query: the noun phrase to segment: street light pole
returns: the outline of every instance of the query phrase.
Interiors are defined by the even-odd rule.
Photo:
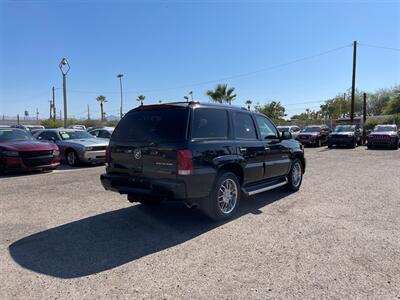
[[[123,114],[123,95],[122,88],[123,90],[122,85],[122,77],[125,75],[121,74],[117,74],[117,78],[119,78],[120,84],[120,103],[121,101],[120,106],[120,117],[122,120]]]
[[[70,66],[66,58],[63,58],[60,63],[59,66],[60,69],[63,77],[63,92],[64,110],[64,128],[67,128],[67,102],[66,83],[66,76],[68,73],[70,69]]]

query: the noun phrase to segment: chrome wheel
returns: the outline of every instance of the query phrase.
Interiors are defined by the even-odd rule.
[[[74,166],[76,164],[77,160],[77,159],[76,155],[74,151],[72,151],[68,153],[67,158],[68,163],[70,166]]]
[[[300,163],[300,162],[297,161],[293,166],[292,171],[292,182],[293,186],[297,187],[300,185],[302,178],[302,167]]]
[[[234,180],[228,178],[228,179],[224,180],[221,185],[218,191],[218,206],[222,213],[227,214],[231,213],[235,208],[237,203],[238,197],[238,188]]]

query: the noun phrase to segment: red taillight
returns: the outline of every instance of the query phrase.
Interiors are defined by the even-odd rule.
[[[110,148],[108,145],[106,148],[105,159],[105,163],[110,163],[111,156],[110,153]]]
[[[178,150],[177,153],[177,169],[178,175],[192,175],[193,173],[193,167],[192,152],[189,150]]]

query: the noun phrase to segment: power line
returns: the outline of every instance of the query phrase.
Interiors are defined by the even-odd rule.
[[[330,53],[335,52],[348,47],[352,46],[352,44],[348,44],[343,46],[335,48],[322,52],[308,56],[303,57],[296,59],[283,63],[266,67],[256,70],[248,72],[216,79],[189,84],[167,88],[143,90],[129,91],[126,93],[143,93],[164,91],[180,89],[209,84],[248,76],[267,71],[287,66],[322,56],[326,55]],[[75,90],[71,90],[71,92],[80,93],[91,93],[95,94],[100,93],[98,94],[105,93],[103,94],[110,93],[119,93],[118,91],[114,91],[106,92]]]
[[[400,51],[400,48],[396,48],[383,46],[375,45],[360,43],[357,45],[368,47],[382,49],[396,51]]]

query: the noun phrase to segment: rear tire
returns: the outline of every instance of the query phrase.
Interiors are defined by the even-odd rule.
[[[202,207],[202,211],[210,218],[215,221],[220,221],[229,219],[233,217],[237,210],[239,206],[241,193],[240,184],[235,174],[231,172],[222,172],[217,175],[213,187],[208,198],[204,199]]]
[[[303,166],[302,162],[298,159],[294,159],[288,176],[288,183],[286,186],[289,191],[291,191],[295,192],[299,190],[301,186],[303,177]]]

